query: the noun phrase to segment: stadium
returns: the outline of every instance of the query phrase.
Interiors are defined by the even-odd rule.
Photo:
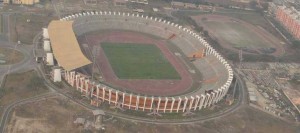
[[[46,60],[47,65],[53,66],[53,78],[54,82],[58,81],[62,78],[74,88],[91,99],[91,104],[97,106],[104,102],[117,107],[125,109],[164,113],[194,111],[208,107],[220,101],[226,94],[233,79],[233,72],[230,66],[223,57],[200,36],[189,29],[177,24],[159,18],[146,16],[139,14],[134,14],[121,12],[99,11],[93,11],[69,15],[59,20],[55,20],[51,21],[47,28],[43,28],[44,45],[44,49],[47,53]]]

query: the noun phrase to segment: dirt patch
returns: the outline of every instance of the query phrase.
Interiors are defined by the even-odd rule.
[[[295,124],[287,123],[268,114],[254,109],[249,107],[245,107],[240,109],[233,113],[227,116],[217,119],[201,123],[187,124],[178,124],[174,125],[162,124],[149,124],[127,121],[118,119],[107,122],[105,124],[107,128],[106,133],[120,132],[123,133],[136,132],[151,133],[156,132],[154,133],[165,132],[180,133],[184,132],[191,133],[247,133],[292,133],[299,132],[299,127]]]
[[[42,81],[44,81],[43,80],[39,78],[35,72],[34,70],[22,73],[11,74],[7,76],[4,82],[4,84],[2,88],[0,88],[0,105],[4,105],[4,106],[15,101],[34,96],[35,95],[36,95],[47,92],[48,90],[46,86],[45,87]],[[33,82],[33,80],[37,81],[41,81],[39,83]]]
[[[28,104],[17,107],[14,109],[10,120],[7,126],[6,131],[9,133],[35,133],[33,132],[42,133],[67,133],[65,132],[72,133],[81,133],[83,127],[79,126],[76,126],[73,122],[77,115],[85,116],[88,115],[89,117],[92,113],[71,102],[65,99],[61,98],[52,98],[32,104]]]
[[[104,53],[103,49],[99,46],[99,53],[96,58],[96,62],[106,82],[115,87],[136,93],[164,96],[171,95],[176,95],[185,92],[189,90],[191,86],[193,81],[191,76],[182,62],[177,58],[174,55],[168,48],[165,40],[161,40],[152,38],[139,33],[126,31],[112,31],[108,32],[102,33],[95,34],[97,33],[87,35],[79,40],[82,43],[88,44],[88,47],[93,48],[93,46],[100,45],[101,42],[111,42],[116,43],[120,42],[125,43],[134,43],[153,44],[157,46],[168,60],[173,66],[179,74],[182,80],[134,80],[132,79],[128,80],[118,79],[113,70],[107,58]],[[87,50],[86,55],[91,55]]]

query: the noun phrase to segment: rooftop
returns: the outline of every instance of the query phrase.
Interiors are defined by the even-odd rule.
[[[56,21],[51,21],[48,27],[48,31],[50,40],[54,55],[59,65],[63,67],[65,70],[70,71],[83,66],[87,65],[91,63],[91,61],[86,58],[82,52],[78,43],[72,27],[73,21],[62,21],[54,20]]]

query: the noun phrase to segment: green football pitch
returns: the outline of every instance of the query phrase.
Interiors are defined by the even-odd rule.
[[[109,62],[118,78],[123,79],[179,79],[181,78],[175,69],[164,56],[158,47],[154,45],[148,44],[144,44],[122,43],[111,43],[105,42],[100,44],[101,46],[107,58],[108,58]]]

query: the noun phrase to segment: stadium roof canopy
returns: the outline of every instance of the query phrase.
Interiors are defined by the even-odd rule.
[[[73,21],[62,21],[54,20],[56,21],[51,21],[48,27],[48,31],[50,40],[54,55],[59,65],[63,67],[65,70],[70,71],[83,66],[87,65],[91,63],[91,61],[86,58],[82,52],[78,43],[74,32],[72,27]]]

